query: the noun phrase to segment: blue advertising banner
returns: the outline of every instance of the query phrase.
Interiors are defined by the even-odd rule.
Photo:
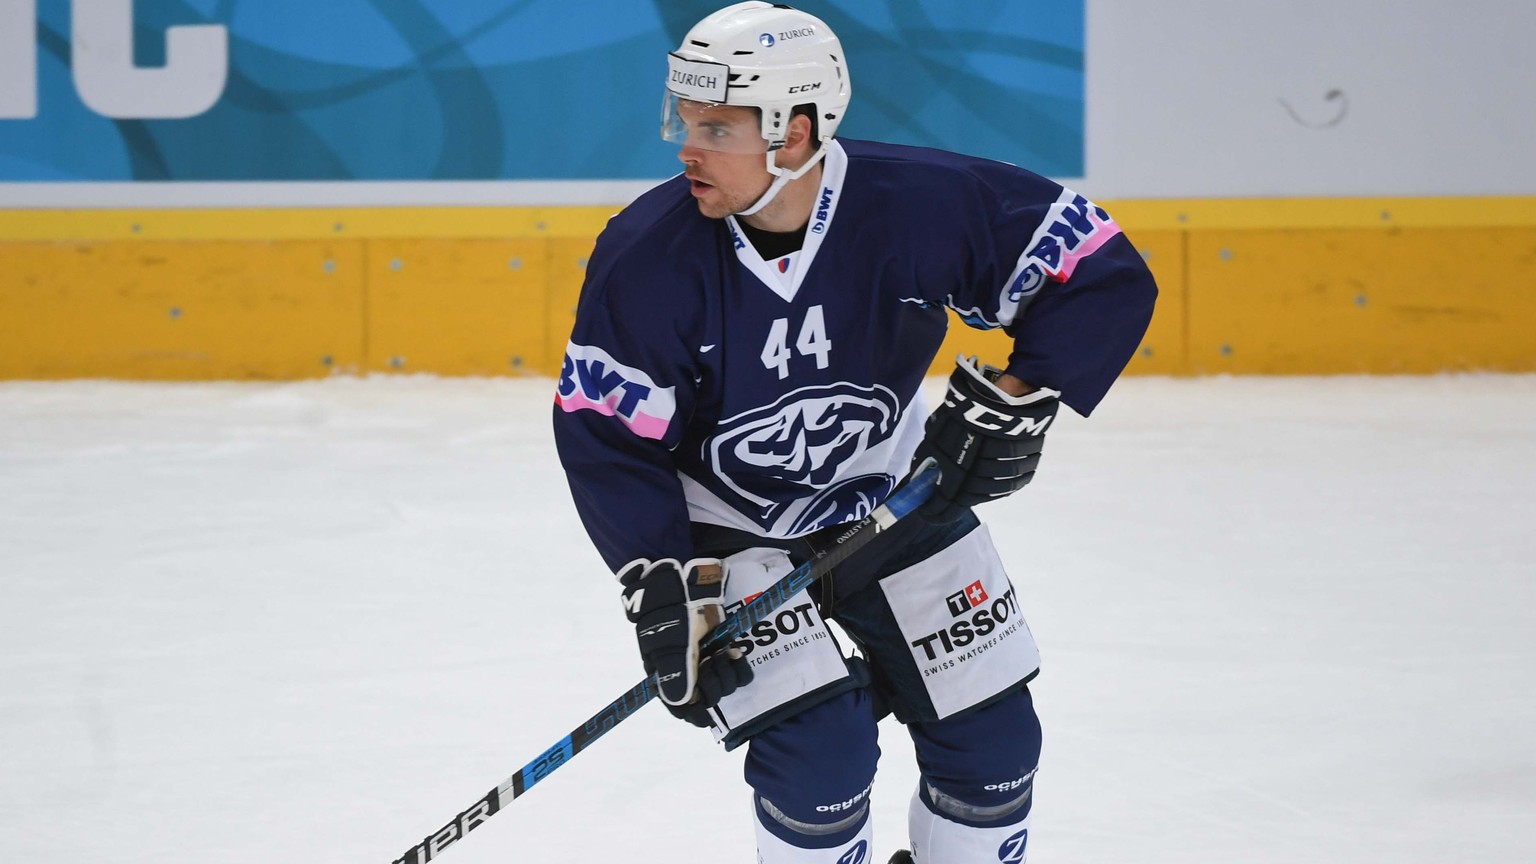
[[[0,183],[67,181],[308,181],[649,179],[677,173],[676,150],[657,135],[666,55],[695,21],[724,4],[697,0],[456,0],[447,3],[422,0],[0,0]],[[840,135],[954,149],[1020,164],[1053,177],[1081,177],[1084,169],[1084,0],[1002,0],[921,4],[899,0],[820,0],[804,5],[838,32],[848,54],[854,98]]]

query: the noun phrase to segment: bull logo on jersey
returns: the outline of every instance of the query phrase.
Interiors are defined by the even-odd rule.
[[[870,515],[894,490],[896,479],[887,474],[881,473],[853,477],[824,491],[812,499],[790,527],[789,532],[791,536],[807,533],[829,526],[862,519]]]
[[[864,387],[841,383],[799,388],[770,405],[721,421],[720,431],[705,444],[705,456],[718,480],[752,505],[754,518],[766,528],[772,528],[791,506],[802,507],[792,526],[779,526],[792,535],[863,517],[890,493],[895,481],[885,473],[858,470],[860,457],[890,439],[900,420],[900,404],[892,392],[882,386]]]
[[[658,440],[664,437],[676,409],[674,388],[659,388],[645,372],[620,363],[600,348],[572,343],[568,347],[557,386],[556,403],[565,412],[589,410],[616,418],[638,436]]]

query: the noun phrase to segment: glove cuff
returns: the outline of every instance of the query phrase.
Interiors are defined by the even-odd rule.
[[[1060,391],[1042,387],[1020,397],[1007,393],[996,386],[995,382],[1005,371],[990,365],[980,364],[977,357],[960,355],[957,359],[957,367],[950,379],[951,386],[964,386],[973,398],[979,397],[1012,407],[1023,406],[1060,398]]]
[[[680,567],[689,602],[714,600],[718,602],[723,596],[726,578],[724,566],[719,558],[695,558]]]

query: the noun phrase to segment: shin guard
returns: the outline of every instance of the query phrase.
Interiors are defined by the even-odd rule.
[[[920,792],[914,794],[909,811],[909,833],[914,864],[1022,864],[1026,859],[1030,808],[1024,805],[1008,815],[1018,821],[1003,820],[1003,824],[966,825],[940,815]]]

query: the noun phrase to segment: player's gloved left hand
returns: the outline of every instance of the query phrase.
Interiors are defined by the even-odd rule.
[[[1059,409],[1059,392],[1043,388],[1022,396],[1008,395],[994,384],[1001,371],[991,366],[978,368],[976,357],[962,358],[949,379],[944,403],[931,414],[925,426],[925,437],[917,449],[913,462],[914,471],[928,456],[935,459],[941,476],[932,496],[917,512],[930,522],[945,523],[958,520],[969,507],[1008,495],[1030,482],[1040,458],[1045,431]]]
[[[699,726],[710,726],[708,711],[724,697],[753,680],[752,666],[739,649],[727,646],[704,655],[699,642],[725,617],[721,603],[726,578],[719,559],[695,559],[681,565],[676,559],[638,560],[628,564],[617,574],[623,589],[623,601],[627,618],[635,627],[645,671],[658,677],[660,698],[673,715]]]

